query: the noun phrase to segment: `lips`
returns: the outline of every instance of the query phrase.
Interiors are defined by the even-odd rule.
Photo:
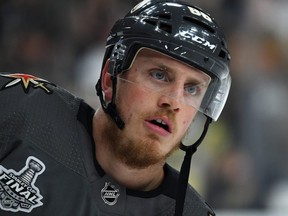
[[[160,134],[161,135],[166,136],[172,133],[172,127],[170,122],[168,118],[166,117],[154,117],[154,118],[147,120],[146,119],[146,124],[149,128],[155,132]]]
[[[151,123],[158,126],[159,127],[160,127],[169,132],[170,132],[170,128],[169,127],[164,121],[160,119],[155,119],[157,120],[153,120],[149,122]]]

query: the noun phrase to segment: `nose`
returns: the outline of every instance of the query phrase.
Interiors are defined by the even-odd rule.
[[[158,105],[159,107],[164,108],[168,108],[175,112],[179,112],[180,108],[180,104],[179,103],[181,102],[179,102],[173,98],[170,97],[165,95],[163,95],[159,98]]]
[[[169,91],[162,92],[162,94],[160,93],[161,94],[158,101],[158,106],[164,108],[169,108],[175,112],[179,112],[180,110],[181,102],[181,97],[183,97],[183,92],[182,88],[178,85],[173,86],[175,87],[169,89]]]

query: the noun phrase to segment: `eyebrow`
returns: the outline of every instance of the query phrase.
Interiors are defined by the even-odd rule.
[[[189,76],[187,79],[189,83],[202,83],[209,82],[211,79],[211,77],[205,73],[198,69],[189,65],[186,65],[192,69],[190,70],[194,70],[193,73],[194,74],[193,76]],[[169,73],[178,74],[177,68],[176,70],[175,68],[168,66],[170,65],[163,64],[162,62],[150,61],[153,62],[155,65],[156,66]],[[185,64],[184,62],[183,64]],[[188,72],[187,74],[189,74]]]
[[[167,64],[163,64],[163,62],[158,60],[162,58],[160,57],[159,59],[158,53],[159,52],[152,52],[148,50],[147,49],[148,52],[144,52],[140,54],[141,57],[142,55],[143,54],[144,59],[144,63],[148,63],[152,64],[152,66],[158,67],[162,69],[164,71],[170,72],[177,73],[174,68],[171,67]],[[202,83],[209,82],[211,81],[211,77],[207,74],[199,69],[193,66],[177,60],[170,56],[166,55],[162,53],[159,53],[159,54],[163,55],[180,63],[185,65],[192,70],[194,70],[194,74],[199,74],[199,76],[193,75],[195,76],[188,76],[190,77],[186,80],[189,80],[189,82],[193,82]],[[145,56],[143,53],[146,53]],[[150,55],[147,55],[147,54],[148,53]]]

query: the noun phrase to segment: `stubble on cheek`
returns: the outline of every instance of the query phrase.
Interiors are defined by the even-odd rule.
[[[157,150],[155,143],[157,137],[149,136],[146,138],[141,137],[137,137],[137,133],[130,137],[126,136],[126,132],[124,128],[124,130],[120,130],[112,126],[112,128],[105,130],[104,135],[108,141],[108,147],[110,151],[118,160],[127,166],[131,168],[140,169],[148,167],[157,163],[165,159],[165,156],[161,155]],[[113,133],[110,132],[113,131]]]

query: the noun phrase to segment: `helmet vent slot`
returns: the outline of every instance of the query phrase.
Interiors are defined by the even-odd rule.
[[[160,21],[159,28],[160,29],[170,34],[172,33],[172,25],[167,23],[161,22]]]
[[[226,58],[227,52],[222,49],[221,49],[218,56],[224,59]]]
[[[164,19],[168,20],[171,19],[171,14],[169,13],[159,13],[152,16],[155,17]]]
[[[151,25],[156,26],[157,24],[157,20],[149,19],[144,19],[143,21]]]
[[[213,34],[215,33],[215,30],[211,27],[205,23],[194,18],[190,16],[183,16],[183,20],[187,22],[189,22],[197,25],[203,28]]]
[[[172,32],[172,25],[168,23],[160,21],[157,19],[143,19],[143,22],[147,23],[156,27],[161,30],[166,32],[167,33],[171,34]]]

